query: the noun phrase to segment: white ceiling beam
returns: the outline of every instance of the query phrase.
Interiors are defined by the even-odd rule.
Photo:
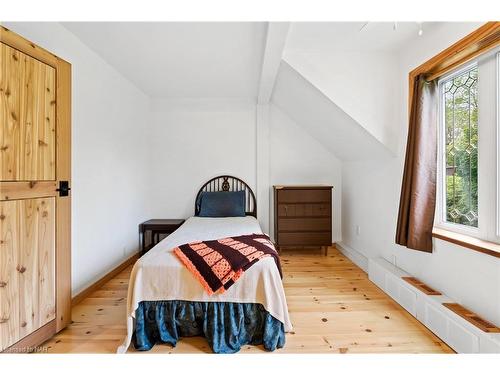
[[[266,41],[262,64],[257,100],[258,104],[264,104],[269,103],[276,79],[281,60],[287,37],[290,25],[290,22],[268,22]]]

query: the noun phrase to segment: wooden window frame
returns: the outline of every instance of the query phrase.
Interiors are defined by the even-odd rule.
[[[409,73],[409,95],[408,102],[410,107],[413,99],[414,87],[417,77],[422,75],[429,80],[433,80],[445,75],[461,66],[471,62],[474,59],[500,46],[500,22],[488,22],[419,66]],[[440,228],[433,228],[433,237],[459,245],[465,248],[469,249],[500,258],[500,244],[492,242],[481,240],[471,236],[454,232]]]

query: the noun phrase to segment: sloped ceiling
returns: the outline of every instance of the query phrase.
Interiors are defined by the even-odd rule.
[[[288,64],[315,87],[323,93],[326,97],[366,130],[371,135],[395,154],[399,143],[397,137],[400,132],[396,129],[395,108],[395,95],[398,90],[400,79],[396,55],[390,53],[376,52],[343,51],[335,53],[331,52],[297,52],[291,53],[287,51],[283,59]]]
[[[431,33],[438,23],[395,22],[304,22],[291,25],[283,58],[287,63],[357,123],[367,131],[367,136],[373,136],[393,154],[397,153],[400,144],[399,140],[401,125],[396,118],[395,105],[403,72],[399,72],[398,59],[398,52],[403,45],[414,42],[419,38],[419,27],[426,33]]]
[[[310,134],[341,160],[346,161],[353,161],[374,158],[380,158],[390,156],[388,149],[371,135],[358,123],[354,120],[287,63],[282,60],[272,98],[272,102],[299,124]]]

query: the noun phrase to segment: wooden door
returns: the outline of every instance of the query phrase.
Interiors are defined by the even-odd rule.
[[[67,324],[70,318],[70,195],[65,189],[70,183],[70,65],[64,61],[0,26],[0,351],[17,346],[37,345]]]

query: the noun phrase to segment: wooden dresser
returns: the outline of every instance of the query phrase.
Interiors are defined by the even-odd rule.
[[[318,186],[274,186],[274,229],[276,245],[278,248],[292,246],[303,246],[326,247],[332,245],[332,186],[316,185]]]

